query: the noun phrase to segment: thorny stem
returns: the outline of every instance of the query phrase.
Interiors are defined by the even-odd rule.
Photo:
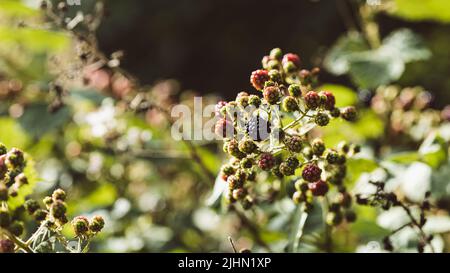
[[[305,117],[307,116],[308,111],[304,112],[300,112],[303,114],[301,116],[297,118],[293,121],[284,127],[283,126],[283,131],[284,131],[295,126],[299,122]]]
[[[0,229],[0,232],[7,236],[10,240],[14,242],[18,247],[27,253],[35,253],[35,252],[27,243],[23,241],[19,238],[12,234],[8,231],[3,229]]]
[[[432,253],[436,253],[435,252],[434,248],[423,229],[422,225],[417,222],[417,221],[412,214],[410,208],[405,205],[404,203],[400,202],[400,204],[399,204],[404,210],[407,214],[410,219],[411,223],[410,222],[410,226],[411,224],[417,228],[418,232],[422,239],[424,243],[430,246],[430,249]]]
[[[228,239],[232,248],[234,253],[237,253],[237,250],[234,244],[233,240],[231,236],[228,236]]]
[[[305,204],[301,204],[303,205],[299,208],[301,214],[299,218],[297,231],[295,235],[292,250],[292,252],[297,252],[301,238],[303,234],[303,230],[307,219],[308,218],[308,214],[305,209],[307,209],[306,208]]]

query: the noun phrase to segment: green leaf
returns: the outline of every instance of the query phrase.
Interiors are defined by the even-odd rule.
[[[57,52],[66,49],[70,43],[69,36],[65,34],[57,32],[40,29],[22,28],[0,27],[0,39],[3,44],[18,45],[36,53],[49,52]]]
[[[450,1],[446,0],[394,0],[396,8],[392,14],[408,20],[418,21],[423,20],[435,21],[447,23],[450,22]]]
[[[420,159],[420,155],[418,152],[412,151],[407,151],[409,152],[405,152],[393,154],[385,158],[385,160],[401,164],[409,164],[413,162],[421,160]]]
[[[336,98],[336,107],[342,107],[347,106],[354,105],[357,103],[358,99],[356,92],[349,88],[341,85],[328,84],[324,84],[326,85],[323,85],[318,89],[332,92]]]
[[[428,59],[431,55],[431,52],[426,48],[422,39],[418,36],[408,29],[400,29],[393,32],[387,37],[383,41],[383,43],[380,49],[383,53],[383,55],[390,57],[397,57],[404,61],[405,63],[415,61]]]
[[[30,140],[29,136],[26,133],[18,123],[14,119],[2,117],[0,120],[0,142],[4,143],[8,147],[18,147],[18,148],[27,146]]]
[[[378,163],[373,160],[365,158],[349,158],[347,161],[347,165],[348,173],[346,177],[347,182],[348,184],[346,185],[352,186],[359,178],[363,173],[369,173],[373,171],[379,167]]]
[[[27,154],[25,154],[25,158],[27,163],[24,172],[28,180],[28,184],[21,186],[18,191],[18,195],[15,197],[10,198],[8,201],[8,205],[11,209],[15,209],[16,208],[24,203],[25,199],[28,195],[32,194],[35,186],[38,181],[38,176],[37,172],[35,168],[35,163],[31,156]]]
[[[369,49],[369,47],[362,36],[357,32],[350,32],[345,36],[341,37],[331,49],[328,53],[324,60],[324,65],[326,69],[332,73],[337,75],[341,75],[347,73],[350,67],[349,59],[351,55],[357,52],[363,52]]]
[[[69,213],[74,214],[85,211],[95,208],[103,207],[111,205],[116,201],[117,197],[117,190],[113,184],[105,183],[100,186],[94,191],[84,198],[80,200],[73,201],[68,205]]]
[[[38,139],[48,132],[61,127],[69,121],[71,117],[70,110],[67,106],[54,113],[50,113],[47,108],[48,106],[43,103],[36,103],[30,105],[26,107],[23,115],[18,120],[23,129],[30,135],[34,138]]]
[[[448,147],[447,143],[443,138],[436,134],[431,134],[424,141],[419,149],[419,154],[420,152],[422,162],[426,163],[435,169],[441,166],[448,161]]]

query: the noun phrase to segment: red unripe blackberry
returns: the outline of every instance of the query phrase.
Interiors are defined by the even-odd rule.
[[[14,242],[8,239],[1,239],[0,242],[0,253],[13,253],[14,251],[15,246]]]
[[[276,161],[272,154],[266,153],[265,153],[261,155],[259,161],[258,160],[258,165],[262,170],[266,170],[266,171],[271,169],[275,166],[276,162]]]
[[[226,118],[222,118],[218,120],[215,126],[215,133],[219,136],[224,138],[228,138],[232,136],[234,132],[234,127],[232,123],[227,119]]]
[[[309,109],[315,109],[319,106],[321,101],[320,97],[317,92],[313,91],[310,91],[304,96],[306,105]]]
[[[270,79],[267,70],[255,70],[257,71],[253,71],[250,78],[250,82],[253,86],[254,88],[258,90],[262,90],[264,87],[264,83]]]
[[[319,94],[322,104],[325,109],[330,110],[334,109],[335,105],[336,102],[335,97],[331,92],[327,91],[321,91]]]
[[[314,182],[319,180],[322,172],[321,168],[319,168],[316,164],[310,163],[304,167],[302,174],[303,179],[310,182]]]
[[[314,196],[323,196],[327,193],[329,189],[328,185],[325,181],[321,180],[319,180],[315,182],[309,184],[309,188]]]
[[[279,101],[281,96],[279,88],[275,86],[269,86],[264,88],[263,95],[264,99],[270,104],[275,104]]]
[[[290,53],[288,53],[283,56],[282,63],[283,65],[288,62],[292,62],[298,69],[301,65],[300,58],[297,54]]]

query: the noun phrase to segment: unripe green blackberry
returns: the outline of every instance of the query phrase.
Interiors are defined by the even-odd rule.
[[[89,229],[94,233],[96,233],[100,232],[103,228],[105,224],[103,217],[99,216],[94,216],[91,221],[89,225]]]
[[[247,174],[245,170],[239,169],[238,169],[235,174],[236,178],[240,181],[241,181],[242,186],[243,184],[246,180],[247,178]]]
[[[261,98],[260,100],[259,96],[255,95],[251,95],[250,94],[248,103],[253,106],[257,108],[261,105]]]
[[[249,104],[249,96],[247,95],[240,95],[242,96],[238,96],[236,99],[237,104],[243,108],[247,107]]]
[[[87,218],[83,216],[78,216],[74,218],[71,223],[72,225],[72,227],[76,235],[79,237],[87,235],[87,233],[89,229],[89,222]]]
[[[299,110],[299,107],[297,101],[294,97],[290,96],[288,96],[284,98],[282,102],[282,107],[284,111],[289,112],[293,112]]]
[[[6,155],[1,155],[0,158],[0,179],[4,179],[5,176],[8,171],[8,168],[6,164]]]
[[[264,88],[263,95],[264,99],[270,104],[275,104],[279,102],[281,96],[279,88],[275,86],[269,86]]]
[[[335,108],[335,103],[336,101],[334,95],[330,92],[326,91],[322,91],[318,93],[321,100],[321,105],[327,110],[331,110]]]
[[[235,169],[232,166],[227,164],[222,167],[221,172],[223,176],[228,177],[229,175],[233,175],[235,173]]]
[[[295,182],[294,186],[296,190],[304,193],[308,191],[309,189],[309,187],[308,182],[307,182],[303,180],[300,179]]]
[[[8,239],[0,239],[0,253],[14,253],[15,246],[14,242]]]
[[[316,138],[318,139],[314,139],[311,144],[312,151],[316,156],[320,156],[324,153],[325,149],[325,145],[322,139]]]
[[[44,210],[43,209],[39,209],[37,210],[33,213],[33,215],[34,219],[39,222],[42,221],[44,221],[46,218],[48,213]]]
[[[253,153],[257,151],[258,148],[254,141],[248,138],[244,138],[239,142],[238,147],[241,152],[248,155]]]
[[[285,144],[289,151],[295,153],[297,153],[302,151],[303,144],[303,140],[301,137],[297,136],[293,136],[285,139]]]
[[[283,65],[283,70],[288,73],[289,73],[293,72],[297,70],[297,68],[293,62],[289,61],[281,64]]]
[[[302,175],[303,179],[309,182],[314,182],[319,180],[322,172],[322,169],[317,166],[316,164],[310,163],[303,168]]]
[[[269,80],[265,82],[264,87],[264,88],[269,87],[273,87],[277,86],[276,82]]]
[[[31,215],[36,211],[41,208],[40,207],[39,203],[35,200],[31,199],[25,201],[24,206],[28,213]]]
[[[0,202],[5,201],[7,201],[9,197],[8,190],[8,189],[1,181],[0,183]]]
[[[282,175],[286,176],[290,176],[294,174],[295,172],[295,168],[293,168],[286,163],[287,162],[282,162],[279,167],[279,170]]]
[[[337,151],[330,149],[328,149],[325,156],[326,159],[329,164],[338,164],[340,155],[339,154]]]
[[[248,169],[252,167],[254,163],[252,158],[245,158],[241,160],[240,165],[243,168]]]
[[[280,165],[276,165],[271,171],[273,175],[280,179],[281,179],[285,176],[280,170]]]
[[[279,69],[280,65],[280,62],[277,60],[269,60],[267,64],[267,68],[268,70],[272,70]]]
[[[301,91],[301,86],[297,84],[292,84],[288,87],[288,91],[291,96],[296,97],[300,97],[302,92]]]
[[[328,212],[326,216],[326,223],[330,226],[336,226],[340,224],[342,222],[343,218],[341,213],[339,212]]]
[[[268,63],[271,59],[271,57],[267,55],[265,57],[264,55],[261,61],[262,66],[264,69],[268,69]]]
[[[243,185],[243,181],[239,179],[234,175],[229,175],[227,179],[229,189],[232,190],[239,188],[241,188]]]
[[[244,188],[237,188],[239,189],[234,189],[233,192],[233,198],[237,200],[241,200],[246,197],[246,192]]]
[[[346,120],[349,121],[355,121],[357,117],[357,112],[355,107],[351,106],[350,106],[343,109],[342,109],[341,113],[341,117]]]
[[[258,162],[258,166],[263,170],[267,171],[273,168],[276,162],[275,163],[275,159],[272,154],[266,153],[265,153],[261,155],[259,160]]]
[[[341,115],[341,111],[337,108],[334,108],[329,111],[331,116],[334,118],[336,118],[340,116]]]
[[[52,195],[52,198],[55,200],[65,201],[66,197],[66,195],[65,191],[61,189],[58,189],[54,191]]]
[[[12,222],[8,228],[8,229],[13,235],[17,236],[21,236],[23,234],[24,230],[24,226],[23,222],[19,221],[16,221]]]
[[[346,211],[345,212],[345,218],[347,222],[352,223],[356,221],[357,217],[356,213],[352,210],[348,210]]]
[[[275,69],[271,69],[273,70],[270,70],[268,74],[270,78],[270,80],[274,82],[281,83],[282,81],[282,77],[279,71]]]
[[[252,73],[250,77],[250,82],[253,86],[254,88],[258,90],[262,90],[266,81],[270,80],[269,79],[268,71],[266,70],[257,70],[253,72]]]
[[[341,153],[339,153],[338,157],[337,164],[341,164],[339,165],[345,164],[346,160],[346,158],[345,154]]]
[[[251,208],[253,206],[254,202],[253,198],[251,198],[251,197],[247,195],[241,202],[242,206],[245,210],[247,210]]]
[[[7,153],[7,147],[2,143],[0,143],[0,155],[3,155]]]
[[[328,124],[330,120],[329,116],[327,114],[320,112],[315,116],[314,122],[315,121],[316,124],[320,126],[324,126],[328,125]]]
[[[53,203],[54,200],[51,198],[53,197],[47,196],[43,199],[43,202],[46,206],[47,208],[51,208],[50,207]]]
[[[230,155],[239,159],[245,157],[245,154],[240,151],[239,147],[239,143],[234,139],[233,139],[228,142],[228,148],[227,148],[229,155]]]
[[[292,156],[288,156],[290,157],[286,158],[285,163],[292,168],[295,169],[299,167],[299,161],[296,157]]]
[[[295,204],[299,204],[304,202],[306,201],[306,197],[304,193],[297,191],[295,192],[294,193],[292,197],[292,201],[293,200]]]
[[[282,56],[283,56],[282,51],[280,48],[274,48],[269,52],[271,53],[269,55],[271,59],[274,59],[281,60]]]
[[[64,202],[63,202],[59,200],[55,200],[53,204],[50,207],[50,212],[54,218],[58,218],[57,219],[65,215],[67,208]]]
[[[0,208],[0,228],[6,228],[10,225],[11,221],[11,217],[7,209],[5,208]]]
[[[24,157],[23,152],[16,148],[12,148],[7,154],[6,160],[11,167],[13,168],[17,168],[24,167],[25,161]]]
[[[325,181],[321,180],[318,180],[318,181],[310,183],[309,186],[310,191],[311,191],[314,196],[323,196],[327,193],[329,189],[328,185]]]
[[[313,91],[309,91],[304,97],[307,108],[314,110],[315,109],[320,105],[321,100],[317,92]]]

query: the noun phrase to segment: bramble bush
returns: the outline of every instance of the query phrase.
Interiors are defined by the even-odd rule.
[[[227,101],[214,94],[203,95],[202,103],[215,109],[211,117],[196,112],[195,92],[182,90],[176,80],[159,81],[152,85],[143,84],[122,66],[127,52],[117,51],[107,55],[99,47],[98,30],[108,13],[106,1],[85,1],[82,6],[72,6],[63,1],[42,1],[34,7],[17,0],[4,0],[0,8],[0,127],[0,182],[0,252],[218,252],[447,252],[449,247],[450,217],[448,177],[449,171],[450,107],[436,107],[437,94],[423,87],[404,85],[402,80],[416,71],[406,69],[417,63],[427,63],[434,54],[417,34],[408,29],[399,29],[382,36],[377,16],[393,16],[407,20],[436,20],[445,24],[449,19],[444,15],[429,14],[418,1],[388,0],[375,4],[370,1],[341,1],[358,19],[357,23],[349,21],[349,30],[321,57],[321,67],[306,68],[306,57],[275,48],[262,58],[261,67],[241,77],[250,78],[246,91],[237,92],[235,100]],[[202,134],[214,133],[217,139],[174,138],[173,133],[178,131],[176,118],[194,120],[194,126],[183,128],[188,136],[197,129],[195,123],[198,119],[214,126],[202,130]],[[321,82],[321,70],[349,80],[349,86]],[[173,109],[180,105],[195,117],[175,117]]]

